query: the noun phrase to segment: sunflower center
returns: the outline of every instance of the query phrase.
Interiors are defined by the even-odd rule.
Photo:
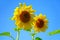
[[[36,26],[40,28],[42,28],[44,25],[44,21],[42,19],[38,19],[36,22]]]
[[[30,15],[29,12],[25,11],[21,11],[23,12],[20,14],[20,19],[23,23],[27,23],[30,19]]]

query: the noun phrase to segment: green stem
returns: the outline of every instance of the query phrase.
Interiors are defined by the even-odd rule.
[[[34,38],[36,34],[34,30],[34,33],[32,33],[32,40],[36,39]]]
[[[20,29],[19,31],[18,29],[17,34],[16,40],[19,40],[20,34]]]
[[[32,40],[34,40],[34,36],[32,36]]]

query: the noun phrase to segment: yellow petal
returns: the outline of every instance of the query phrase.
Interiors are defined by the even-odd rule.
[[[38,28],[36,27],[34,28],[35,32],[39,32],[42,31]]]
[[[41,12],[39,15],[41,18],[43,16]]]
[[[48,24],[48,20],[46,18],[44,21],[45,24]]]
[[[33,18],[36,20],[38,19],[38,16]]]
[[[32,5],[26,7],[29,9],[32,9]]]
[[[24,30],[28,30],[32,28],[31,24],[27,24],[29,25],[25,24],[24,26]]]
[[[34,9],[30,10],[30,13],[32,13],[36,12],[36,10],[32,10]]]
[[[24,5],[22,3],[19,3],[20,7],[20,8]]]
[[[21,23],[19,21],[15,21],[15,25],[19,28],[22,28],[23,27]]]
[[[19,8],[17,6],[16,9],[13,11],[17,11]]]
[[[24,3],[23,8],[23,9],[26,8],[26,3]]]
[[[15,20],[15,17],[12,17],[11,20]]]
[[[44,20],[46,17],[46,15],[44,15],[43,18]]]
[[[45,32],[48,27],[47,25],[44,25],[44,27],[40,29],[42,32]]]
[[[39,15],[40,19],[44,20],[46,17],[46,15],[42,15],[42,13]]]
[[[14,15],[18,15],[18,12],[19,8],[17,6],[16,9],[14,11]]]

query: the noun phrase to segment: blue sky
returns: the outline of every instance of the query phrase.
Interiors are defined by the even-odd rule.
[[[30,5],[31,4],[34,10],[35,9],[36,10],[35,14],[38,15],[40,13],[42,13],[44,16],[44,13],[47,17],[49,22],[48,25],[48,30],[47,28],[46,32],[42,32],[37,34],[35,37],[39,37],[43,39],[44,40],[60,40],[60,34],[52,35],[54,36],[49,36],[48,33],[54,30],[60,29],[60,0],[0,0],[0,33],[5,32],[6,31],[11,33],[11,36],[12,34],[15,39],[16,37],[16,32],[12,29],[16,27],[14,23],[15,22],[9,19],[13,16],[13,12],[16,7],[19,6],[19,3],[27,3],[25,4]],[[20,34],[20,40],[32,40],[32,39],[29,32],[25,31],[22,30]],[[0,40],[12,40],[12,39],[8,37],[2,36],[1,38],[0,36]]]

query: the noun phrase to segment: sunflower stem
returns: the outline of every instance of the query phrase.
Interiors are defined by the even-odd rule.
[[[32,40],[36,39],[35,38],[35,34],[36,36],[35,30],[33,34],[32,32]]]
[[[32,36],[32,40],[34,40],[34,36]]]
[[[16,40],[19,40],[20,36],[20,29],[19,31],[18,29],[17,34]]]

